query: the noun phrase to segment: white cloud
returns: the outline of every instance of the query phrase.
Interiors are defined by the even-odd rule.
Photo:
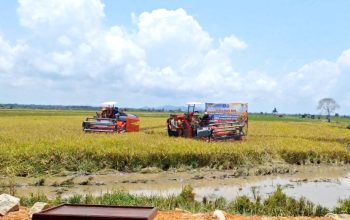
[[[231,49],[243,49],[247,48],[247,44],[243,41],[232,35],[228,37],[226,37],[222,40],[220,40],[220,46],[222,49],[223,50],[229,51],[229,52],[233,50]]]
[[[135,22],[138,28],[135,38],[136,43],[146,50],[146,62],[153,66],[159,67],[170,66],[177,69],[197,64],[205,52],[211,49],[213,40],[208,33],[204,31],[197,21],[185,11],[182,9],[173,10],[160,9],[150,12],[141,13]]]
[[[196,48],[198,50],[205,50],[209,49],[212,41],[208,33],[205,32],[199,24],[192,16],[188,15],[186,11],[182,9],[173,10],[159,9],[151,12],[145,12],[141,14],[138,18],[137,22],[138,30],[138,37],[137,41],[144,47],[153,47],[154,44],[158,44],[169,43],[170,40],[174,40],[174,44],[180,44],[179,46],[187,45],[193,43],[194,43],[193,48]]]
[[[72,44],[72,42],[69,37],[68,37],[64,35],[63,35],[61,36],[57,39],[57,40],[60,45],[65,46],[71,46]]]
[[[9,44],[0,36],[0,71],[3,72],[8,72],[13,66],[14,65],[13,60],[13,50]]]
[[[191,80],[196,80],[197,75],[200,75],[202,61],[212,50],[212,40],[193,17],[187,14],[183,9],[173,10],[160,9],[140,14],[134,21],[137,27],[136,31],[128,31],[118,26],[108,28],[100,26],[101,20],[104,16],[102,3],[98,1],[77,1],[72,4],[68,1],[42,1],[20,0],[20,6],[18,10],[21,24],[32,29],[34,33],[41,32],[41,43],[38,47],[34,41],[32,51],[36,56],[28,57],[30,70],[35,73],[31,74],[33,78],[47,78],[51,77],[57,81],[68,79],[72,80],[86,78],[94,82],[107,82],[112,80],[117,87],[121,84],[129,84],[128,89],[134,92],[143,91],[152,96],[162,96],[158,91],[168,91],[176,94],[178,90],[196,90],[203,89],[193,87]],[[53,37],[57,39],[54,45],[50,43]],[[177,86],[168,87],[174,81]]]
[[[344,51],[343,52],[339,58],[338,57],[337,63],[340,67],[345,68],[350,68],[350,49],[348,49]]]
[[[118,64],[125,63],[131,60],[138,59],[136,60],[141,60],[145,58],[144,50],[135,43],[132,40],[130,36],[129,37],[127,33],[125,33],[120,27],[116,26],[111,28],[109,32],[106,34],[105,39],[106,46],[110,49],[109,50],[111,56],[110,61]]]
[[[22,42],[18,42],[15,46],[11,46],[9,42],[5,41],[5,40],[0,34],[0,74],[11,73],[12,70],[21,57],[22,54],[27,48],[26,44]]]
[[[19,15],[20,23],[24,26],[34,30],[41,29],[47,29],[48,27],[61,28],[67,28],[68,31],[76,31],[82,28],[87,29],[91,29],[92,27],[99,26],[104,15],[104,4],[98,0],[73,0],[75,1],[67,0],[19,0],[19,7],[17,11]]]
[[[282,110],[294,109],[292,105],[306,105],[305,109],[313,109],[314,102],[319,98],[339,94],[346,89],[345,81],[350,78],[345,69],[350,66],[350,50],[344,51],[336,61],[319,60],[305,65],[293,72],[278,77],[256,70],[245,73],[239,72],[232,62],[231,54],[247,48],[247,43],[233,35],[224,36],[220,39],[215,39],[206,32],[196,19],[182,9],[173,10],[159,9],[137,15],[132,14],[133,27],[129,29],[119,26],[107,27],[103,25],[104,11],[104,4],[97,0],[84,1],[52,0],[19,0],[18,14],[21,24],[32,31],[33,36],[27,36],[26,43],[9,44],[0,36],[0,86],[8,92],[13,92],[12,102],[30,102],[76,104],[95,104],[105,100],[114,99],[126,104],[135,106],[173,104],[181,104],[189,100],[216,101],[245,101],[252,102],[256,109],[274,107],[278,102],[286,107]],[[26,95],[25,99],[18,98],[18,86]],[[349,93],[343,93],[342,99],[349,99]],[[0,95],[0,101],[6,97]],[[44,94],[50,93],[49,97]]]
[[[319,100],[325,97],[332,97],[342,106],[350,106],[350,93],[348,89],[348,82],[350,82],[350,77],[349,72],[343,70],[339,60],[343,55],[341,55],[336,61],[322,60],[315,61],[304,65],[296,71],[288,74],[282,80],[279,87],[283,94],[279,100],[279,104],[284,107],[284,111],[291,111],[287,109],[301,109],[306,112],[318,113],[316,107]],[[347,112],[346,108],[340,110],[340,112]]]
[[[337,85],[338,78],[341,73],[338,66],[335,62],[324,60],[320,60],[305,65],[303,66],[295,72],[290,73],[287,75],[286,82],[289,88],[294,90],[293,94],[295,95],[298,94],[305,97],[314,97],[315,99],[319,99],[323,97],[331,95],[332,90]]]

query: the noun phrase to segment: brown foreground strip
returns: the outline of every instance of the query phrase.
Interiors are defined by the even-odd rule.
[[[158,214],[155,219],[158,220],[172,220],[170,219],[179,220],[212,220],[212,213],[208,213],[202,214],[203,213],[195,214],[189,213],[185,211],[158,211]],[[226,220],[333,220],[336,218],[326,217],[317,217],[311,218],[313,217],[281,217],[249,216],[235,215],[225,214]],[[0,220],[29,220],[28,213],[29,209],[27,208],[21,207],[19,211],[9,213],[9,214],[3,217],[0,217]]]
[[[28,208],[20,207],[20,210],[18,211],[8,213],[6,216],[2,217],[0,217],[1,220],[28,220],[30,219],[28,214],[29,210]]]
[[[195,214],[178,211],[160,211],[156,217],[156,220],[164,220],[169,219],[180,220],[213,220],[213,213],[209,213],[201,214],[203,213]],[[237,215],[225,214],[225,216],[226,220],[290,220],[334,220],[333,218],[325,217],[277,217],[255,216],[247,216]]]

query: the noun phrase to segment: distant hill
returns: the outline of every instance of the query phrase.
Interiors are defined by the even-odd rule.
[[[0,109],[47,109],[66,110],[95,110],[99,109],[99,107],[89,106],[69,105],[46,105],[28,104],[18,104],[14,103],[16,104],[0,104]]]
[[[8,103],[6,104],[0,104],[0,109],[46,109],[67,110],[97,110],[100,108],[96,106],[72,105],[48,105],[26,104],[20,104],[14,103],[12,104]],[[187,106],[186,106],[185,106],[163,105],[165,106],[151,107],[147,106],[139,108],[135,108],[121,107],[129,110],[142,111],[171,112],[186,112],[187,110]],[[203,106],[198,106],[200,107],[196,107],[196,110],[200,112],[204,110]]]
[[[67,110],[97,110],[101,107],[93,106],[73,105],[47,105],[27,104],[21,104],[13,103],[15,104],[10,104],[6,103],[8,104],[0,104],[0,109],[46,109]],[[123,107],[121,108],[125,108],[129,110],[146,111],[156,111],[160,112],[164,111],[168,112],[169,111],[187,111],[187,107],[183,106],[178,106],[167,105],[163,106],[155,107],[150,107],[146,106],[141,108],[133,108]]]

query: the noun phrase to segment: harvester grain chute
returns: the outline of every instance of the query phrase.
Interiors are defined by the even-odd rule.
[[[195,111],[195,107],[202,104],[198,102],[189,102],[188,105],[187,113],[181,114],[172,114],[167,120],[167,128],[169,136],[200,139],[210,141],[235,140],[243,140],[241,139],[248,134],[248,103],[231,103],[225,104],[209,103],[205,103],[205,109],[202,117],[199,116],[199,112]]]
[[[101,104],[101,112],[96,112],[96,116],[85,119],[82,124],[83,130],[86,132],[103,132],[110,133],[117,132],[115,133],[134,132],[139,132],[139,118],[134,115],[125,113],[124,111],[115,106],[117,102],[105,102]]]

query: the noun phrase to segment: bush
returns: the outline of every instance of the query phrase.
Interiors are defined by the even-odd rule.
[[[188,202],[193,202],[195,199],[195,193],[193,191],[193,187],[191,185],[187,185],[183,187],[181,192],[180,195],[181,198]]]
[[[349,213],[350,215],[350,197],[349,199],[345,199],[341,200],[338,201],[338,205],[335,209],[334,212],[340,214],[344,213],[347,214]]]

